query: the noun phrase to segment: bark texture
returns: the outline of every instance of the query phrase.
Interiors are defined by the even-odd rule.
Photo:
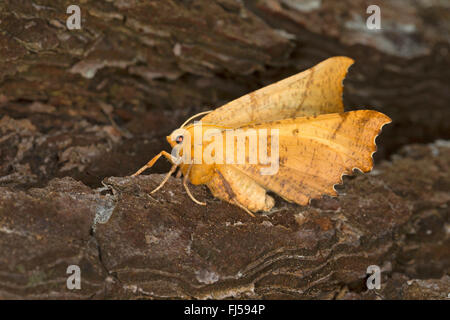
[[[206,188],[194,187],[194,195],[208,203],[206,207],[193,205],[178,180],[173,177],[162,191],[150,196],[149,192],[161,181],[162,175],[155,174],[133,178],[108,177],[104,181],[106,188],[94,190],[69,177],[53,179],[46,187],[19,191],[4,186],[0,190],[0,296],[4,298],[226,298],[322,298],[388,298],[446,298],[448,293],[450,264],[449,247],[449,185],[450,148],[449,143],[440,142],[427,146],[413,145],[403,149],[391,162],[383,162],[372,174],[347,177],[338,197],[315,200],[309,207],[301,207],[278,200],[277,208],[254,219],[240,209],[212,198]],[[80,266],[82,273],[82,290],[68,290],[66,286],[66,268],[73,264]],[[379,265],[382,271],[382,289],[373,291],[366,288],[366,270],[369,265]]]
[[[183,1],[95,0],[5,0],[0,2],[0,298],[210,298],[445,299],[449,292],[449,177],[450,99],[450,8],[446,1],[431,0],[409,1],[254,0],[187,0]],[[149,196],[148,192],[163,178],[157,174],[135,178],[127,177],[160,150],[169,149],[164,137],[192,114],[221,105],[244,94],[298,72],[334,55],[345,55],[357,60],[345,81],[344,98],[347,110],[366,108],[379,110],[394,119],[377,140],[376,167],[372,174],[346,178],[338,198],[324,198],[307,207],[292,206],[278,198],[274,211],[253,219],[239,209],[212,198],[207,188],[192,187],[196,197],[209,203],[206,208],[191,203],[178,180],[172,178],[160,193]],[[365,285],[366,269],[371,264],[382,266],[382,289],[368,291]],[[82,290],[66,289],[67,265],[78,264],[82,271]],[[66,8],[73,3],[81,7],[81,30],[66,29]],[[373,3],[381,7],[381,31],[366,29],[367,7]],[[162,160],[151,170],[158,173],[167,172],[169,165]]]

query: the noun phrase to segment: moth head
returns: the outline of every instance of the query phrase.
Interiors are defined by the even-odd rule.
[[[172,148],[178,145],[181,146],[190,140],[188,136],[189,134],[190,133],[186,130],[181,128],[175,130],[168,136],[166,138],[168,142],[171,146]]]
[[[190,137],[191,137],[190,133],[193,129],[193,125],[188,125],[192,120],[200,116],[202,116],[212,112],[212,110],[208,111],[201,112],[191,117],[184,122],[181,126],[181,127],[172,132],[171,135],[166,137],[167,140],[172,147],[172,148],[176,146],[176,145],[180,145],[180,147],[184,144],[189,143],[189,145],[191,140]]]

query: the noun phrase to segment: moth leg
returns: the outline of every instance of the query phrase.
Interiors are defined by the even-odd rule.
[[[232,202],[234,204],[242,209],[252,217],[255,217],[255,215],[248,209],[242,205],[237,201],[236,200]]]
[[[191,165],[189,165],[187,172],[183,179],[183,185],[189,197],[196,203],[200,205],[206,205],[206,203],[204,202],[199,201],[193,197],[193,196],[190,191],[187,185],[187,183],[188,177],[192,167],[192,163]]]
[[[157,187],[152,191],[149,193],[152,194],[157,191],[162,187],[163,187],[166,182],[167,182],[170,177],[175,171],[178,165],[177,164],[173,164],[170,170],[165,177],[158,187]]]
[[[176,177],[177,179],[181,177],[182,173],[182,170],[181,169],[177,172]]]
[[[162,156],[166,157],[171,163],[173,163],[171,155],[167,152],[166,151],[162,151],[153,158],[145,165],[132,175],[133,177],[139,175],[148,168],[152,167],[158,159]]]

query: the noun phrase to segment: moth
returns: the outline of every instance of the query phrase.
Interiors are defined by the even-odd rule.
[[[337,196],[334,186],[342,183],[342,175],[351,175],[354,169],[369,173],[373,166],[373,154],[376,150],[375,140],[384,125],[390,123],[391,119],[382,113],[371,110],[363,110],[344,112],[343,99],[343,82],[349,67],[355,62],[349,57],[332,57],[307,70],[248,94],[214,110],[200,113],[190,118],[166,138],[175,154],[162,151],[132,175],[137,176],[150,167],[163,155],[172,163],[172,167],[161,183],[152,193],[160,189],[179,167],[178,177],[183,176],[183,184],[189,197],[198,205],[207,205],[193,197],[186,183],[206,185],[215,197],[239,206],[252,216],[259,211],[269,211],[276,204],[269,192],[277,194],[287,201],[303,205],[308,205],[310,200],[324,195]],[[263,170],[268,168],[267,158],[278,160],[273,174],[263,174]],[[228,133],[237,131],[245,133],[242,140],[237,134],[228,140]],[[257,155],[256,160],[248,157],[252,150]],[[220,146],[231,146],[224,151],[218,150]],[[216,133],[205,138],[205,134],[212,131]],[[268,137],[267,131],[278,133]],[[207,161],[207,150],[212,161]],[[191,123],[196,117],[201,120]],[[241,147],[235,145],[240,141]]]

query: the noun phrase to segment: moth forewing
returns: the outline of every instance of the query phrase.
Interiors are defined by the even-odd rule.
[[[336,195],[334,185],[341,182],[342,174],[350,174],[355,167],[364,172],[370,171],[373,165],[372,154],[376,148],[375,139],[383,125],[391,121],[388,117],[376,111],[362,110],[338,114],[331,114],[283,120],[252,127],[255,128],[271,126],[279,129],[279,169],[276,175],[262,175],[260,171],[262,165],[235,165],[239,170],[253,179],[261,186],[278,194],[287,199],[300,204],[307,204],[311,198],[316,198],[325,194]]]
[[[343,87],[343,81],[349,68],[354,62],[350,57],[333,57],[323,61],[310,69],[304,71],[236,99],[210,113],[201,119],[205,122],[238,128],[252,122],[262,122],[329,113],[340,113],[344,111],[342,99]]]

